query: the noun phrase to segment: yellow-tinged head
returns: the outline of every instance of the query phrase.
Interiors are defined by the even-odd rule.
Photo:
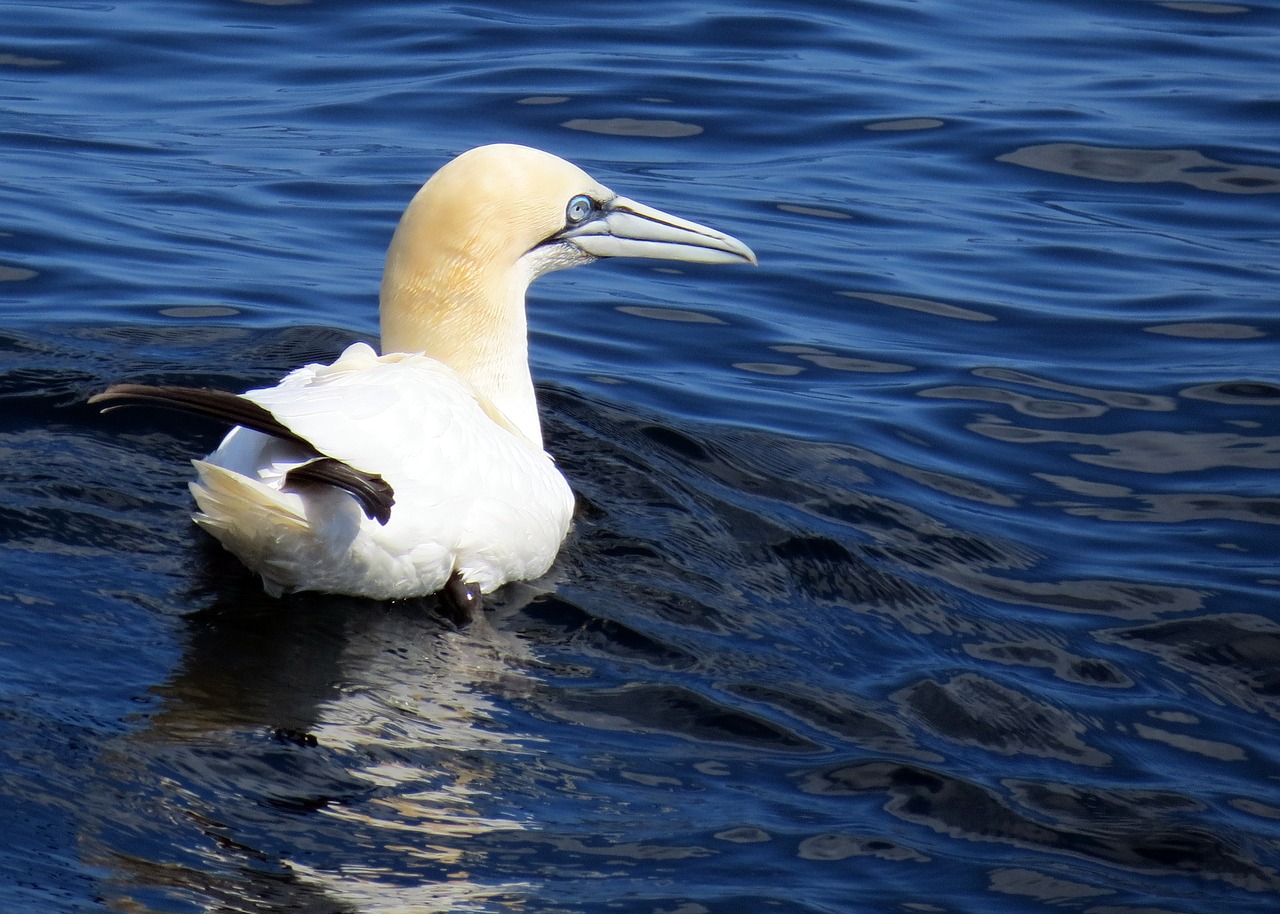
[[[528,364],[524,298],[528,283],[541,274],[611,256],[645,257],[712,263],[757,261],[748,247],[730,236],[618,196],[571,163],[543,151],[517,145],[491,145],[470,150],[445,165],[417,193],[403,215],[390,245],[381,290],[382,347],[384,352],[424,352],[454,368],[536,445],[541,439]]]

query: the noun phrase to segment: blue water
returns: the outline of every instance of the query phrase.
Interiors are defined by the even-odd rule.
[[[0,50],[0,911],[412,912],[473,910],[675,912],[1068,911],[1109,914],[1280,909],[1279,493],[1280,11],[1268,4],[1179,2],[468,3],[7,3]],[[426,603],[387,605],[315,596],[278,602],[190,526],[185,480],[218,431],[171,415],[95,416],[84,398],[118,379],[250,388],[375,333],[381,259],[399,212],[422,180],[459,150],[492,141],[526,142],[572,159],[619,192],[732,232],[758,251],[758,270],[613,261],[540,280],[530,300],[532,355],[549,445],[580,498],[574,531],[548,579],[502,591],[473,625],[458,630]]]

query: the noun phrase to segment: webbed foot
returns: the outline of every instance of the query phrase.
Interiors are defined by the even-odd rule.
[[[467,625],[483,608],[483,598],[478,585],[464,581],[461,575],[455,571],[440,591],[441,603],[449,617],[458,625]]]

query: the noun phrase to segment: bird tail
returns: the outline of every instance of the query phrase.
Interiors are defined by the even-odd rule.
[[[273,597],[292,589],[289,556],[282,555],[281,544],[307,542],[311,524],[299,509],[300,503],[296,495],[278,490],[260,481],[206,461],[194,460],[198,479],[188,485],[200,511],[193,516],[196,523],[262,575],[265,588]]]

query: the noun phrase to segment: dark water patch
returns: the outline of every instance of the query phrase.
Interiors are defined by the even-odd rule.
[[[1109,408],[1157,412],[1167,412],[1176,408],[1176,402],[1170,397],[1125,390],[1109,390],[1064,382],[1060,380],[1041,377],[1028,372],[1004,368],[985,367],[974,370],[973,374],[978,378],[1053,392],[1095,401]]]
[[[1192,521],[1226,520],[1243,523],[1275,525],[1280,522],[1280,499],[1269,497],[1249,497],[1226,494],[1191,494],[1136,491],[1127,487],[1100,488],[1076,477],[1062,477],[1043,474],[1042,478],[1073,494],[1089,496],[1088,500],[1045,501],[1045,505],[1061,509],[1075,516],[1092,517],[1108,521],[1168,524],[1180,524]]]
[[[936,524],[920,523],[917,529],[912,529],[911,518],[903,519],[900,512],[894,512],[892,503],[881,503],[882,519],[899,518],[899,526],[907,529],[895,531],[886,523],[886,531],[899,534],[882,536],[882,544],[872,551],[916,568],[927,569],[953,564],[992,569],[1023,569],[1030,561],[1030,556],[1015,544],[994,538],[981,537],[959,530],[939,529]],[[847,516],[850,505],[826,506],[825,511]]]
[[[899,692],[894,698],[928,729],[946,739],[975,746],[1002,755],[1027,755],[1054,758],[1076,764],[1103,766],[1112,761],[1108,755],[1088,745],[1082,738],[1090,728],[1074,715],[991,680],[972,674],[960,674],[946,681],[922,680]]]
[[[1142,823],[1179,814],[1204,812],[1204,804],[1191,797],[1172,792],[1127,788],[1109,788],[1010,780],[1003,783],[1016,802],[1039,814],[1083,828],[1103,828],[1118,825],[1136,826]]]
[[[972,424],[971,431],[1008,443],[1041,445],[1059,443],[1099,450],[1073,453],[1072,458],[1085,464],[1146,474],[1169,474],[1195,472],[1210,469],[1237,469],[1272,470],[1280,467],[1280,437],[1268,435],[1250,435],[1228,432],[1175,433],[1158,430],[1141,430],[1109,434],[1079,433],[1019,427],[1004,423],[985,422]]]
[[[1079,657],[1050,644],[1042,642],[1014,644],[1005,643],[971,644],[965,646],[965,651],[976,658],[1005,665],[1049,669],[1060,679],[1078,684],[1117,688],[1127,688],[1133,686],[1133,680],[1116,665],[1104,659]]]
[[[769,547],[770,552],[783,566],[797,591],[812,599],[830,601],[852,608],[863,609],[872,608],[890,612],[938,603],[937,594],[924,587],[916,585],[899,573],[882,570],[830,539],[811,537],[791,537]]]
[[[938,756],[919,747],[907,729],[884,710],[871,707],[851,696],[818,692],[810,687],[799,685],[784,688],[752,683],[735,683],[727,686],[729,691],[749,701],[763,703],[829,735],[871,751],[915,758],[924,761],[941,761]]]
[[[1180,393],[1185,397],[1232,405],[1248,407],[1257,406],[1280,406],[1280,385],[1266,382],[1240,380],[1218,382],[1200,385],[1184,389]]]
[[[231,835],[257,821],[267,824],[282,821],[277,813],[304,817],[332,807],[354,805],[376,788],[352,776],[348,761],[320,746],[286,745],[265,730],[249,734],[221,734],[207,731],[198,746],[157,746],[154,764],[160,777],[202,785],[212,795],[222,794],[241,798],[237,813],[239,829],[234,828],[226,811],[203,810],[207,823],[216,822]],[[199,803],[193,812],[201,815]]]
[[[1167,665],[1191,677],[1196,684],[1220,699],[1280,719],[1277,697],[1280,693],[1280,628],[1275,621],[1265,616],[1239,613],[1169,621],[1099,633],[1100,638],[1156,655]]]
[[[999,388],[989,388],[977,386],[951,386],[920,391],[920,396],[932,398],[996,403],[1005,405],[1017,412],[1025,415],[1048,419],[1095,418],[1103,414],[1107,408],[1098,405],[1074,403],[1058,400],[1030,397]]]
[[[954,838],[977,842],[993,841],[1044,852],[1050,855],[1079,857],[1138,872],[1159,874],[1167,878],[1195,878],[1221,882],[1252,892],[1274,892],[1280,880],[1273,868],[1254,858],[1239,835],[1181,823],[1167,815],[1144,816],[1141,825],[1107,822],[1103,828],[1096,814],[1083,829],[1069,820],[1042,817],[1043,809],[1033,818],[1000,793],[934,769],[884,761],[867,761],[821,769],[800,775],[799,789],[831,797],[871,795],[886,795],[885,810],[895,817]]]
[[[697,656],[629,626],[613,618],[590,614],[574,602],[554,596],[531,603],[525,607],[519,618],[512,620],[514,629],[539,640],[555,640],[570,645],[577,651],[636,664],[655,669],[676,670],[688,668],[697,662]],[[687,614],[693,625],[699,625],[695,611]],[[573,589],[566,588],[566,594],[573,594]],[[643,597],[629,590],[634,596]]]
[[[825,833],[810,837],[801,842],[796,854],[803,859],[828,861],[860,856],[871,856],[890,861],[911,861],[924,863],[929,861],[929,857],[908,847],[884,839],[870,838],[834,833]]]
[[[5,708],[0,711],[0,735],[4,742],[4,775],[0,779],[0,795],[11,819],[3,841],[6,881],[0,893],[6,904],[21,905],[24,897],[16,887],[37,884],[49,888],[50,904],[74,906],[77,896],[92,894],[102,874],[81,860],[75,841],[79,789],[84,770],[93,764],[94,744],[99,735],[84,726],[52,720],[47,713],[14,700],[10,684]]]
[[[600,729],[663,734],[739,747],[787,753],[816,751],[819,747],[810,741],[768,720],[721,703],[707,696],[676,686],[634,684],[606,690],[592,689],[558,695],[556,715],[572,722]]]
[[[969,574],[962,571],[957,577],[957,583],[973,594],[1014,605],[1027,606],[1058,612],[1105,616],[1120,619],[1147,619],[1166,614],[1188,613],[1201,608],[1207,594],[1183,587],[1147,585],[1116,580],[1100,580],[1024,581],[981,574]]]
[[[639,431],[655,444],[667,450],[675,451],[680,457],[700,463],[709,462],[710,456],[703,446],[688,436],[676,430],[659,426],[649,426]]]
[[[319,703],[338,696],[342,680],[341,659],[347,623],[329,600],[290,611],[261,596],[259,584],[245,576],[236,597],[228,597],[226,587],[218,600],[186,618],[183,663],[155,693],[164,700],[163,709],[151,722],[152,730],[178,738],[215,729],[260,728],[310,733],[317,720]]]

